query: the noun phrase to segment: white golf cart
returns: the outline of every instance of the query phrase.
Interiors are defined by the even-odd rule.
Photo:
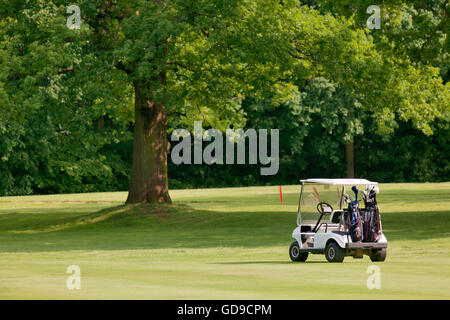
[[[299,201],[297,223],[298,227],[293,231],[292,236],[295,240],[290,246],[289,253],[291,260],[297,262],[305,262],[309,254],[324,254],[329,262],[342,262],[345,256],[352,256],[356,258],[362,258],[364,254],[368,255],[372,261],[384,261],[386,256],[387,240],[381,231],[381,218],[379,222],[379,229],[376,241],[353,241],[347,220],[348,208],[343,208],[345,202],[350,203],[352,199],[346,192],[348,188],[355,186],[361,190],[369,187],[378,190],[377,183],[362,179],[309,179],[301,181],[301,192]],[[364,212],[365,208],[359,209]]]

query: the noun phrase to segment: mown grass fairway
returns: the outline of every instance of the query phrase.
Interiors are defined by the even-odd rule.
[[[295,226],[299,186],[283,187],[284,203],[280,203],[278,186],[266,187],[172,191],[173,206],[123,206],[127,193],[104,193],[0,198],[0,299],[7,299],[207,299],[357,299],[361,298],[386,299],[450,299],[450,183],[435,184],[385,184],[380,186],[381,192],[378,198],[382,212],[383,229],[389,241],[387,262],[377,264],[381,269],[381,290],[369,290],[366,286],[367,277],[366,270],[372,263],[366,255],[363,259],[346,258],[343,264],[329,264],[323,255],[310,255],[306,263],[292,263],[288,256],[291,234]],[[81,269],[81,290],[69,291],[66,287],[68,265],[78,265]]]

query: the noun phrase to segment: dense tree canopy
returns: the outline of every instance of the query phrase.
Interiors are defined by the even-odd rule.
[[[429,160],[419,162],[426,180],[449,174],[447,141],[449,113],[448,54],[448,1],[385,1],[382,7],[382,29],[369,31],[365,26],[367,1],[360,1],[356,8],[351,1],[200,0],[146,1],[127,1],[83,0],[76,3],[80,8],[82,21],[80,30],[66,28],[68,1],[0,0],[0,173],[2,194],[19,194],[35,192],[64,192],[119,189],[128,186],[132,148],[133,156],[129,202],[169,201],[167,172],[168,132],[174,128],[192,126],[194,120],[202,120],[206,126],[223,129],[230,127],[280,128],[283,136],[281,158],[284,168],[295,167],[302,172],[319,175],[343,175],[343,156],[342,145],[354,139],[358,154],[368,146],[385,150],[390,138],[410,132],[420,140],[438,131],[443,140],[436,143],[445,149],[429,150]],[[215,170],[215,166],[207,168],[177,168],[173,175],[179,186],[187,183],[187,174]],[[363,154],[357,158],[370,159],[370,165],[361,165],[360,172],[371,174],[370,168],[391,155]],[[260,183],[250,167],[227,168],[234,177],[242,177],[242,170],[253,176],[246,183]],[[265,183],[293,182],[292,174],[282,169],[278,177],[261,179]],[[404,175],[385,175],[379,173],[380,178],[410,179]],[[130,129],[134,129],[134,142],[132,146]],[[437,159],[448,163],[434,164]],[[224,181],[218,174],[217,183]],[[404,142],[406,149],[412,142]]]

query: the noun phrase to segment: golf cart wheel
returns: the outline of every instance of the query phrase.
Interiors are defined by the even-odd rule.
[[[308,252],[300,252],[300,248],[298,243],[299,242],[295,241],[291,244],[289,251],[289,255],[292,261],[297,262],[305,262],[308,257]]]
[[[370,258],[372,262],[381,262],[385,261],[386,257],[386,248],[384,248],[380,250],[372,250],[370,254]]]
[[[325,254],[328,261],[329,262],[343,262],[345,255],[345,250],[339,246],[336,242],[332,241],[327,245]]]

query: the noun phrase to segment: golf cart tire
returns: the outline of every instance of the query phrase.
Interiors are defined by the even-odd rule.
[[[300,251],[300,247],[297,241],[294,241],[290,246],[289,251],[289,255],[291,260],[295,262],[304,262],[307,260],[308,256],[308,252],[302,252]]]
[[[386,248],[383,248],[379,250],[371,250],[370,254],[370,258],[372,262],[384,262],[386,258]]]
[[[344,249],[339,246],[335,241],[330,241],[327,246],[326,248],[325,255],[328,262],[333,262],[331,263],[339,262],[343,262],[344,258],[346,254]]]

